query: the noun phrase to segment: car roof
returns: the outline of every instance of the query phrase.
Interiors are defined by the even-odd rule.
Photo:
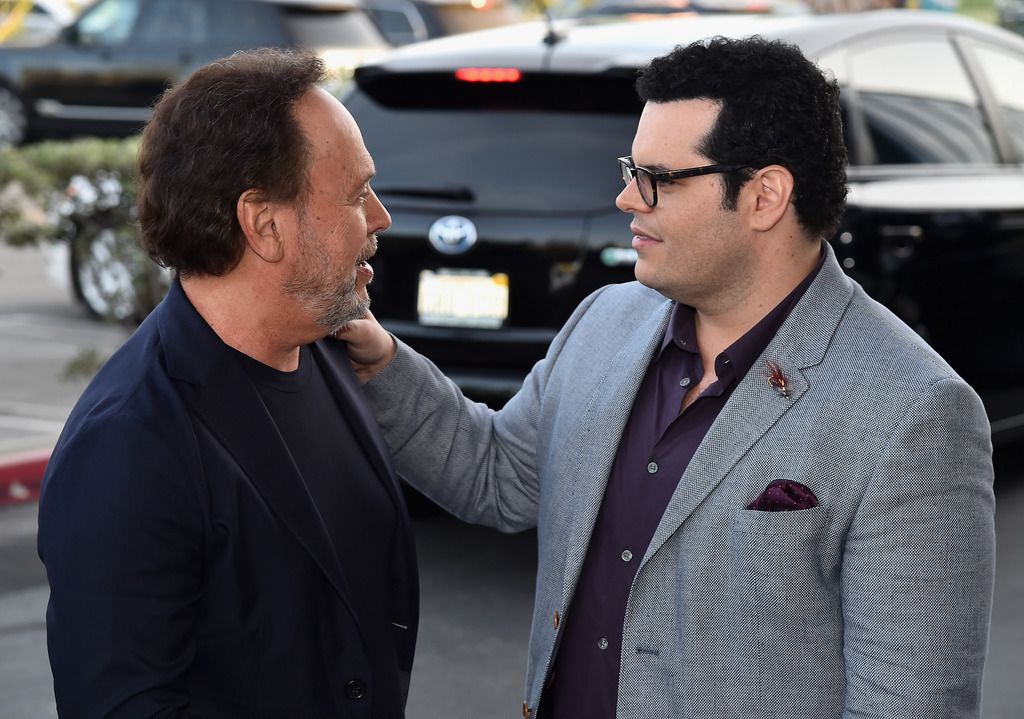
[[[416,72],[445,71],[467,65],[512,66],[523,70],[583,73],[644,66],[652,58],[670,51],[675,45],[685,45],[711,36],[742,37],[753,35],[784,40],[798,45],[808,57],[817,57],[831,48],[854,39],[902,29],[946,31],[957,29],[1010,45],[1024,53],[1024,39],[1002,29],[949,13],[909,10],[882,10],[847,14],[780,16],[750,15],[718,15],[609,23],[590,23],[576,19],[560,20],[549,26],[542,22],[533,22],[470,33],[412,45],[387,54],[370,65],[382,70]],[[557,34],[557,43],[546,44],[545,39],[552,27]]]

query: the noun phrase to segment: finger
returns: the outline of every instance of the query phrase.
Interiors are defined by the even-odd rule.
[[[352,320],[336,330],[333,336],[338,339],[353,339],[358,337],[368,331],[370,327],[377,323],[375,318],[368,310],[363,318]]]

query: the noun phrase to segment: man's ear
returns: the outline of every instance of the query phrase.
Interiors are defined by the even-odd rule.
[[[284,255],[284,243],[278,231],[275,219],[276,205],[267,201],[261,191],[250,189],[241,194],[236,205],[236,212],[241,230],[246,240],[248,248],[265,262],[274,263],[280,262]]]
[[[752,193],[752,209],[751,216],[753,229],[761,231],[770,230],[780,222],[789,209],[794,187],[794,180],[789,170],[780,165],[768,165],[758,170],[750,181],[745,185],[745,189]]]

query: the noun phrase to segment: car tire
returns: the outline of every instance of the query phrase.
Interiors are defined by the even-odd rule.
[[[75,297],[89,315],[97,319],[119,322],[136,322],[147,314],[147,308],[138,307],[136,287],[136,264],[125,257],[126,242],[133,242],[132,238],[119,236],[117,229],[90,223],[84,226],[79,225],[70,239],[69,264],[70,278]]]
[[[0,147],[20,145],[27,137],[28,119],[25,105],[19,96],[7,87],[0,85]]]

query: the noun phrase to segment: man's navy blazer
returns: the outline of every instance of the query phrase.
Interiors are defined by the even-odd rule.
[[[137,717],[274,718],[369,717],[375,682],[352,601],[358,582],[345,576],[324,524],[288,450],[244,370],[175,284],[166,298],[98,374],[74,408],[48,465],[40,501],[39,548],[52,590],[47,613],[48,643],[58,708],[62,717]],[[418,585],[413,544],[404,499],[375,421],[366,409],[342,342],[322,339],[311,346],[315,358],[400,517],[391,549],[392,621],[403,684],[407,690],[417,629]],[[338,482],[345,482],[347,467],[338,466]]]

